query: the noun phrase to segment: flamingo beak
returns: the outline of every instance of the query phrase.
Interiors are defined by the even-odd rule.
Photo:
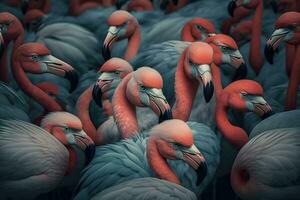
[[[270,3],[271,6],[274,13],[277,13],[278,11],[278,5],[276,1],[277,0],[272,0]]]
[[[183,154],[183,160],[194,169],[197,173],[197,186],[201,184],[202,180],[203,181],[207,174],[207,165],[204,157],[195,145],[193,145],[189,148],[187,148],[181,149],[181,150]]]
[[[259,96],[253,96],[250,101],[247,101],[247,108],[251,111],[255,113],[260,117],[263,119],[265,119],[270,116],[274,114],[271,107],[266,101],[263,97]]]
[[[237,69],[233,80],[238,80],[246,78],[247,74],[247,66],[242,56],[238,50],[235,51],[235,52],[230,55],[230,65]]]
[[[21,3],[21,10],[24,15],[26,13],[29,6],[29,0],[22,0]]]
[[[0,34],[0,57],[1,59],[4,52],[4,41],[1,31]]]
[[[228,12],[230,15],[231,16],[233,17],[234,16],[234,12],[237,7],[236,4],[237,3],[233,0],[228,4],[227,8]]]
[[[270,64],[273,64],[273,59],[276,49],[279,47],[280,43],[286,39],[287,39],[287,36],[290,35],[291,31],[285,28],[281,28],[276,30],[275,30],[267,42],[266,47],[265,45],[264,53],[267,60]]]
[[[153,89],[146,89],[145,94],[146,95],[141,95],[141,101],[145,106],[149,106],[158,116],[159,114],[159,122],[162,122],[166,120],[172,119],[172,115],[171,108],[168,102],[161,89],[151,88]]]
[[[94,156],[95,152],[95,145],[92,139],[83,131],[79,132],[74,134],[74,139],[77,146],[84,152],[86,160],[85,161],[86,165],[90,163]]]
[[[78,75],[76,71],[73,67],[57,58],[51,55],[47,55],[49,56],[45,56],[40,60],[41,66],[41,68],[42,72],[47,73],[51,73],[58,76],[66,78],[68,80],[69,80],[71,86],[69,92],[73,92],[76,88],[78,84]]]
[[[121,29],[115,26],[110,26],[108,30],[108,32],[104,40],[102,48],[102,55],[105,60],[106,61],[110,59],[111,57],[111,48],[114,42],[118,37],[118,33],[120,30]]]
[[[94,86],[92,94],[93,96],[93,98],[97,105],[102,108],[102,99],[103,93],[107,92],[110,89],[112,81],[114,80],[114,76],[112,76],[112,73],[109,73],[103,72],[99,77],[97,81]]]
[[[204,64],[196,66],[197,74],[197,79],[201,82],[203,83],[203,90],[205,101],[208,103],[211,99],[214,93],[214,85],[212,79],[212,75],[210,67],[211,66],[207,64]]]

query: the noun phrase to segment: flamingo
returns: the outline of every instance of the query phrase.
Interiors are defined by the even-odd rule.
[[[141,43],[141,39],[142,31],[137,19],[126,11],[115,11],[108,19],[108,23],[110,27],[106,36],[103,43],[102,54],[105,60],[111,58],[111,52],[113,44],[118,41],[128,38],[128,43],[126,51],[124,57],[125,60],[130,61],[135,57],[139,50]],[[168,19],[160,24],[156,25],[152,25],[147,33],[147,37],[143,39],[143,44],[152,43],[160,43],[166,40],[179,39],[186,41],[195,41],[199,40],[203,41],[211,33],[215,33],[215,29],[212,23],[208,20],[200,18],[195,18],[185,23],[187,24],[178,26],[178,20],[182,20],[182,16],[181,18],[172,19],[172,21],[168,20]],[[157,37],[158,34],[163,34],[166,36]],[[166,30],[161,28],[166,26]],[[172,31],[168,30],[171,26]],[[172,24],[174,25],[172,28]]]
[[[77,117],[68,113],[50,113],[43,121],[42,125],[44,129],[23,121],[7,120],[0,120],[0,134],[1,152],[0,161],[6,164],[0,169],[1,179],[0,188],[2,192],[2,197],[6,199],[34,199],[59,187],[72,187],[79,175],[80,170],[91,161],[94,154],[94,146],[91,140],[81,129],[81,122]]]
[[[267,198],[271,200],[280,199],[297,199],[299,194],[299,184],[296,183],[299,178],[299,163],[298,158],[300,137],[299,136],[299,129],[300,125],[299,120],[300,114],[299,110],[294,110],[275,114],[258,124],[253,130],[250,135],[251,140],[241,149],[235,160],[231,175],[231,183],[234,190],[241,198],[245,199],[254,200],[263,198]],[[278,192],[278,188],[280,188],[280,192]]]
[[[273,64],[273,58],[275,50],[279,47],[280,43],[283,41],[291,45],[294,45],[296,50],[293,59],[293,63],[291,69],[288,68],[292,65],[287,64],[287,74],[289,70],[290,72],[289,83],[286,97],[285,106],[285,110],[289,110],[296,109],[297,105],[297,93],[300,79],[299,74],[300,74],[298,65],[299,65],[297,57],[300,55],[300,48],[298,48],[299,39],[299,35],[298,24],[300,24],[300,14],[296,12],[287,12],[280,16],[276,21],[275,30],[268,41],[265,48],[265,55],[269,63]]]
[[[77,102],[76,105],[77,114],[83,123],[83,130],[92,138],[96,145],[103,144],[109,139],[96,136],[101,136],[102,130],[105,126],[113,121],[113,119],[109,119],[96,129],[94,125],[91,120],[89,112],[89,107],[92,100],[92,97],[99,106],[104,108],[104,112],[107,117],[112,117],[112,109],[111,100],[113,93],[115,89],[123,78],[129,73],[133,71],[131,65],[126,61],[122,59],[116,58],[112,58],[103,64],[98,72],[100,75],[94,87],[92,86],[89,87],[82,93]],[[114,131],[110,130],[111,133],[118,131],[116,130]],[[112,139],[112,134],[110,134],[109,138]]]
[[[247,17],[250,13],[250,10],[246,8],[242,7],[238,7],[240,8],[235,9],[232,17],[228,19],[224,20],[221,26],[221,32],[225,34],[229,34],[231,29],[232,25],[234,25],[240,22],[243,18]],[[230,6],[228,8],[230,11]]]
[[[261,86],[257,82],[249,80],[240,80],[232,83],[225,88],[220,95],[216,105],[216,110],[215,115],[217,126],[222,135],[236,148],[239,149],[245,145],[248,141],[248,136],[244,130],[231,124],[227,116],[227,111],[229,107],[244,112],[254,112],[262,118],[266,118],[273,114],[272,109],[262,96],[263,96],[263,90]]]
[[[96,199],[100,198],[104,200],[112,199],[119,200],[125,200],[154,199],[159,199],[163,198],[167,199],[186,200],[195,200],[197,199],[194,193],[187,189],[179,185],[163,180],[155,178],[149,177],[144,178],[137,178],[111,187],[95,195],[94,198]],[[124,194],[125,191],[126,197]]]
[[[262,24],[263,6],[263,0],[252,0],[248,1],[244,0],[232,0],[229,5],[229,12],[233,15],[234,10],[238,7],[244,7],[250,9],[255,9],[255,11],[253,21],[252,36],[251,40],[251,44],[249,54],[249,61],[251,65],[251,66],[257,75],[258,75],[264,63],[264,59],[260,51],[261,41],[260,39],[261,35]]]
[[[295,12],[299,11],[300,7],[300,5],[297,0],[273,0],[271,3],[271,5],[273,9],[273,10],[276,14],[277,12],[281,13],[294,11]]]
[[[219,145],[216,141],[216,136],[213,132],[197,123],[190,122],[187,124],[180,120],[175,119],[166,121],[155,126],[148,132],[141,133],[139,137],[123,140],[117,143],[97,147],[95,157],[88,167],[83,171],[83,175],[75,191],[76,196],[74,200],[90,198],[103,190],[132,179],[146,177],[156,177],[178,184],[180,184],[196,193],[197,197],[201,193],[213,177],[214,171],[218,162]]]
[[[12,63],[12,70],[14,77],[17,82],[19,86],[27,95],[31,97],[41,105],[42,105],[47,112],[59,111],[63,110],[59,103],[53,99],[42,90],[33,84],[28,78],[25,73],[26,72],[38,74],[49,73],[66,78],[71,82],[70,91],[74,90],[78,82],[78,77],[77,73],[71,66],[64,62],[58,59],[51,55],[49,51],[44,45],[36,43],[28,43],[20,46],[16,51],[13,56]]]

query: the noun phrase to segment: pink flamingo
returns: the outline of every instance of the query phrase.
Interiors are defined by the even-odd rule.
[[[225,34],[229,34],[231,29],[232,25],[239,23],[242,19],[250,15],[250,10],[246,8],[242,7],[240,7],[235,10],[234,11],[232,18],[231,18],[224,20],[221,26],[221,32]]]
[[[285,110],[291,110],[296,109],[297,105],[297,93],[299,85],[300,77],[300,72],[299,61],[298,56],[300,56],[300,49],[299,45],[300,39],[299,35],[300,33],[298,27],[300,23],[300,14],[297,12],[287,12],[282,15],[278,18],[275,26],[275,30],[268,41],[265,50],[265,56],[269,63],[273,64],[273,58],[275,50],[277,49],[282,41],[284,41],[290,45],[294,46],[296,50],[293,59],[293,64],[286,63],[287,65],[287,71],[290,75],[288,89],[286,97],[285,106]]]
[[[100,75],[95,86],[91,86],[83,92],[77,101],[76,106],[77,114],[83,123],[83,129],[92,139],[96,145],[106,144],[108,140],[102,132],[106,132],[105,127],[111,123],[112,119],[109,119],[96,129],[90,118],[89,111],[89,106],[92,100],[92,96],[95,101],[99,106],[104,108],[104,111],[107,117],[112,117],[112,109],[111,100],[113,92],[110,90],[114,90],[123,78],[129,73],[133,71],[131,65],[126,61],[122,59],[116,58],[112,58],[103,64],[98,72]],[[112,132],[112,130],[109,131]]]
[[[264,100],[263,95],[263,90],[261,86],[257,82],[249,80],[240,80],[232,83],[225,88],[219,96],[216,106],[215,117],[218,128],[223,136],[235,147],[239,149],[245,145],[248,141],[248,136],[244,130],[231,124],[227,116],[227,111],[230,107],[236,110],[244,112],[254,112],[260,116],[260,117],[265,118],[273,114],[271,108],[268,103]]]
[[[115,11],[108,19],[109,29],[107,34],[104,40],[102,48],[102,53],[103,57],[107,60],[111,57],[111,50],[114,43],[127,38],[128,42],[127,48],[125,52],[124,59],[128,61],[133,59],[136,55],[140,47],[141,41],[141,28],[136,18],[129,13],[125,11]],[[190,41],[190,42],[199,40],[203,41],[209,34],[217,32],[211,22],[205,19],[199,18],[194,18],[186,23],[179,33],[182,41]],[[145,40],[145,44],[149,39],[149,41],[158,43],[163,42],[157,36],[159,33],[155,32],[153,33],[149,33],[148,37]],[[163,40],[171,40],[168,38],[163,38]]]
[[[1,61],[0,80],[4,82],[8,83],[8,75],[7,56],[7,47],[12,40],[14,43],[13,47],[12,54],[13,55],[17,48],[22,44],[23,44],[24,36],[24,30],[19,20],[17,20],[15,16],[9,13],[5,12],[4,13],[0,13],[0,27],[1,25],[0,34],[0,49],[2,54]]]
[[[125,10],[129,11],[130,12],[134,11],[136,12],[153,11],[154,9],[152,2],[149,0],[133,0],[129,2],[127,6],[126,4]]]
[[[263,0],[252,0],[248,1],[244,0],[232,0],[229,5],[229,13],[233,13],[236,8],[239,7],[244,7],[250,9],[255,9],[255,11],[253,21],[252,35],[251,42],[249,58],[250,63],[252,67],[256,74],[260,74],[259,73],[264,63],[264,60],[262,55],[261,54],[260,50],[261,42],[260,38],[261,38],[262,21],[263,9]]]
[[[16,51],[13,56],[12,63],[12,70],[14,77],[18,84],[21,89],[29,96],[42,105],[47,112],[59,111],[63,110],[59,103],[52,98],[39,88],[31,83],[31,82],[27,77],[25,72],[34,73],[34,74],[51,73],[55,75],[63,77],[67,79],[72,83],[70,89],[71,91],[75,89],[78,82],[78,77],[76,71],[69,65],[51,55],[49,51],[46,47],[41,44],[35,43],[29,43],[20,46]]]
[[[142,67],[137,70],[129,74],[124,78],[115,91],[112,102],[114,119],[117,123],[118,128],[122,139],[131,137],[135,135],[139,132],[139,128],[135,110],[135,106],[140,107],[150,107],[159,117],[160,122],[171,118],[170,113],[171,115],[170,107],[162,91],[163,83],[162,78],[159,73],[155,70],[151,68],[147,67]]]
[[[59,187],[69,189],[73,187],[79,177],[81,171],[92,159],[95,151],[95,147],[91,139],[82,130],[82,125],[79,119],[74,115],[64,112],[57,112],[47,115],[43,120],[42,125],[43,129],[32,124],[20,121],[8,120],[1,120],[0,133],[1,152],[7,152],[1,154],[1,160],[8,165],[0,169],[0,173],[2,178],[0,187],[4,198],[20,199],[25,197],[29,199],[34,199],[38,196],[52,191]],[[17,169],[18,173],[11,173]]]

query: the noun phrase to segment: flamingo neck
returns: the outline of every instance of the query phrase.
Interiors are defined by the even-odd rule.
[[[89,113],[89,108],[92,98],[92,93],[93,87],[91,86],[83,92],[79,98],[76,104],[76,107],[77,115],[81,121],[83,126],[83,129],[94,142],[95,140],[96,129],[95,127],[91,120]]]
[[[139,130],[136,115],[135,107],[131,104],[127,98],[126,93],[127,84],[132,76],[132,74],[128,74],[122,81],[117,88],[114,94],[114,97],[112,101],[113,111],[113,115],[119,130],[123,139],[129,138],[137,134]]]
[[[192,30],[191,30],[192,28],[190,24],[188,24],[184,26],[181,32],[181,40],[183,41],[194,42],[195,40],[195,39],[192,34]]]
[[[134,58],[138,51],[140,45],[141,39],[141,31],[139,25],[137,25],[137,27],[135,31],[131,37],[129,38],[128,43],[127,49],[125,53],[124,58],[125,60],[129,61]]]
[[[151,137],[148,139],[147,148],[147,159],[150,167],[156,175],[158,177],[161,179],[163,179],[169,181],[173,183],[180,184],[180,181],[176,175],[171,169],[164,158],[163,158],[159,152],[155,139],[156,138]]]
[[[31,82],[26,75],[19,61],[18,62],[18,58],[15,53],[12,57],[13,57],[12,62],[12,72],[15,79],[19,86],[27,95],[31,97],[41,105],[42,105],[47,112],[63,111],[63,110],[59,104],[47,94],[42,90],[31,83]]]
[[[293,45],[286,43],[285,47],[286,49],[285,55],[286,69],[287,76],[290,77],[291,73],[291,69],[292,69],[295,56],[296,50],[296,49],[295,45]]]
[[[42,8],[43,13],[49,13],[51,10],[51,0],[45,0]]]
[[[190,79],[186,74],[184,68],[184,62],[187,50],[185,50],[182,55],[178,63],[177,70],[175,76],[175,93],[176,101],[174,107],[173,105],[172,114],[174,119],[180,119],[184,121],[188,121],[190,115],[192,110],[194,98],[195,98],[199,84],[199,83],[195,81]]]
[[[221,95],[218,100],[215,111],[215,118],[217,126],[217,127],[221,133],[225,138],[227,140],[234,146],[239,149],[248,142],[248,137],[245,131],[242,129],[238,127],[232,125],[227,116],[228,106],[226,102],[228,101],[228,95]]]
[[[221,76],[220,70],[218,66],[215,64],[213,62],[211,67],[212,73],[214,86],[214,90],[216,97],[217,99],[221,93],[223,89],[222,85]]]
[[[300,45],[297,45],[296,50],[295,56],[292,68],[291,70],[289,82],[287,94],[285,104],[285,109],[286,111],[293,110],[297,108],[297,98],[298,88],[300,80],[300,66],[299,68],[300,62]]]
[[[258,0],[258,4],[255,11],[254,15],[252,31],[252,38],[250,44],[251,45],[250,48],[249,55],[250,63],[256,74],[258,74],[264,62],[264,60],[262,56],[260,51],[261,43],[261,31],[262,27],[263,7],[263,2],[262,0]]]
[[[9,71],[8,73],[7,57],[7,46],[8,46],[5,42],[4,45],[4,49],[3,54],[1,60],[0,76],[0,81],[7,83],[9,83],[8,77]]]

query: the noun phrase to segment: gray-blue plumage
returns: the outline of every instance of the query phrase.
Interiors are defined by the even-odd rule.
[[[100,192],[108,188],[121,183],[127,181],[137,178],[148,177],[153,177],[154,175],[148,164],[146,155],[147,133],[146,131],[139,136],[132,139],[122,140],[114,144],[105,145],[96,148],[96,153],[92,161],[83,171],[83,175],[76,189],[77,195],[74,199],[78,200],[84,198],[90,198]],[[202,153],[206,160],[208,168],[208,174],[198,188],[196,185],[197,176],[194,170],[182,161],[172,161],[168,160],[168,162],[181,181],[182,185],[199,195],[206,186],[210,183],[214,176],[214,174],[219,162],[219,151],[220,153],[219,141],[214,132],[202,124],[190,122],[188,124],[191,129],[192,129],[194,138],[194,143]]]
[[[119,200],[164,200],[168,199],[169,200],[195,200],[197,199],[194,193],[183,187],[179,185],[163,180],[155,178],[148,177],[146,178],[140,178],[128,181],[112,187],[105,190],[92,197],[92,200],[112,200],[110,199]]]

